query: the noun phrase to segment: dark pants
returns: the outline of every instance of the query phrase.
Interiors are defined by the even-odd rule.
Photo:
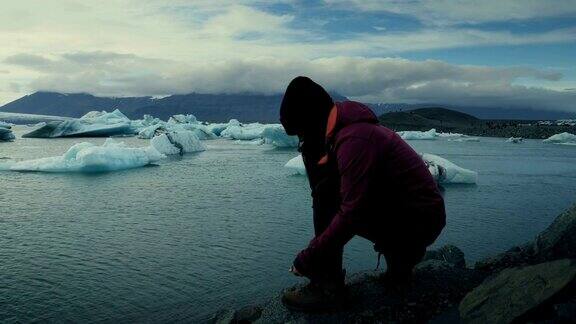
[[[327,280],[331,280],[335,278],[340,278],[342,273],[343,263],[343,248],[342,248],[328,252],[324,256],[317,264],[321,264],[321,270],[317,273],[321,273],[323,278]],[[314,208],[314,225],[315,235],[318,236],[329,226],[337,210],[336,208],[328,209],[322,209]]]
[[[419,234],[414,230],[410,232],[402,226],[398,226],[394,232],[406,232],[411,234],[403,235],[386,235],[388,239],[382,240],[381,236],[376,238],[373,234],[374,229],[383,226],[378,224],[371,224],[366,227],[367,231],[361,231],[358,235],[375,243],[374,248],[377,252],[382,254],[385,258],[387,266],[387,273],[391,276],[400,278],[404,278],[411,275],[414,266],[420,262],[424,256],[427,246],[431,244],[437,236],[436,234],[433,239],[422,239],[428,235]],[[343,248],[325,254],[323,258],[319,263],[323,266],[319,272],[328,280],[341,277],[343,264]],[[318,209],[314,208],[314,219],[315,235],[319,235],[328,227],[337,211],[336,209]]]

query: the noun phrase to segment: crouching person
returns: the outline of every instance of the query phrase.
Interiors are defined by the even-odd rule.
[[[283,296],[283,303],[291,309],[310,311],[328,309],[340,306],[345,297],[344,273],[342,266],[343,247],[357,234],[372,241],[377,252],[385,257],[387,265],[386,282],[401,284],[409,282],[415,265],[421,260],[427,247],[437,238],[445,224],[445,211],[443,199],[436,184],[421,157],[393,131],[380,125],[374,113],[361,103],[347,101],[334,103],[330,96],[322,87],[306,77],[296,77],[287,87],[280,110],[280,119],[288,135],[298,135],[300,142],[300,147],[312,193],[315,236],[306,248],[298,254],[291,269],[292,273],[310,278],[310,284],[302,288],[289,290]]]

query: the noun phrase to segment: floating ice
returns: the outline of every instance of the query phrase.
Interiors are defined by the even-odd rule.
[[[157,125],[152,125],[145,127],[140,130],[138,134],[138,138],[145,139],[151,139],[156,135],[160,133],[165,133],[167,130],[164,124],[155,124]]]
[[[163,125],[166,123],[165,122],[161,120],[150,115],[145,114],[142,119],[136,120],[131,121],[131,124],[134,129],[138,129],[140,131],[145,128],[156,125]]]
[[[264,140],[266,144],[271,144],[277,147],[297,147],[299,142],[298,137],[292,136],[287,135],[282,125],[276,124],[266,125],[261,135]]]
[[[438,183],[445,184],[476,184],[478,175],[477,172],[460,167],[453,163],[439,156],[426,153],[420,154],[428,167],[430,172]]]
[[[305,168],[305,167],[302,156],[298,155],[287,162],[284,167],[288,169],[295,175],[305,175],[307,174]]]
[[[569,133],[566,132],[558,134],[552,136],[547,139],[546,139],[542,142],[549,143],[559,144],[570,145],[576,145],[576,135]]]
[[[436,155],[424,153],[421,156],[427,165],[430,172],[436,181],[441,184],[476,184],[478,175],[477,172],[462,168],[451,162],[443,158]],[[293,174],[306,175],[306,172],[302,157],[300,154],[287,162],[284,167],[291,171]]]
[[[523,138],[521,137],[511,137],[507,139],[506,142],[518,144],[518,143],[522,143],[523,142]]]
[[[287,135],[281,124],[268,124],[252,123],[250,124],[234,124],[229,126],[220,133],[221,136],[227,138],[247,141],[249,140],[264,139],[264,143],[273,145],[279,147],[297,147],[298,143],[297,137]]]
[[[153,137],[150,144],[158,151],[164,154],[171,155],[178,154],[182,155],[185,153],[197,152],[206,150],[206,147],[194,133],[195,132],[184,130],[179,131],[170,131]]]
[[[234,141],[235,144],[246,145],[252,145],[257,146],[265,144],[265,140],[261,138],[256,138],[258,139],[250,140],[238,140]]]
[[[479,138],[475,137],[462,137],[458,138],[449,138],[448,141],[457,142],[479,142],[480,140]]]
[[[239,121],[235,119],[231,119],[228,123],[212,123],[207,125],[207,128],[213,133],[218,136],[221,136],[222,131],[223,131],[230,126],[239,126],[241,125]]]
[[[102,172],[119,170],[140,167],[153,163],[161,159],[165,156],[152,147],[138,148],[127,147],[124,143],[115,141],[109,138],[103,145],[99,146],[88,142],[84,142],[73,145],[66,153],[61,156],[43,158],[12,163],[8,170],[17,171],[65,172]]]
[[[165,127],[169,130],[179,131],[180,130],[187,130],[193,132],[199,139],[204,140],[209,139],[213,139],[217,137],[209,128],[208,126],[198,122],[197,118],[193,115],[189,114],[190,115],[176,115],[172,116],[166,124]]]
[[[117,109],[111,113],[95,111],[90,112],[79,119],[60,121],[53,121],[41,124],[38,128],[22,136],[22,137],[41,138],[72,137],[104,137],[120,135],[131,135],[135,134],[135,130],[131,125],[131,121]]]
[[[15,137],[11,129],[7,126],[8,127],[2,127],[0,124],[0,142],[5,141],[11,141],[15,139]]]
[[[458,133],[453,133],[447,132],[449,133],[437,133],[438,136],[442,138],[457,138],[468,137],[468,135],[466,135]]]
[[[403,140],[434,140],[438,138],[439,136],[435,129],[429,129],[431,130],[425,132],[419,131],[403,131],[397,132]]]

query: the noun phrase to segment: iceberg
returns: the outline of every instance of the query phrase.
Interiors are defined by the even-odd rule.
[[[521,137],[511,137],[507,139],[506,142],[518,144],[518,143],[522,143],[523,142],[523,138]]]
[[[165,125],[161,124],[155,124],[157,125],[152,125],[142,128],[139,132],[137,137],[143,139],[151,139],[155,136],[161,133],[165,133],[167,130]]]
[[[134,135],[136,132],[128,118],[118,110],[108,113],[105,111],[91,111],[79,119],[59,121],[52,121],[40,124],[38,128],[22,136],[26,138],[46,138],[69,137],[105,137],[123,135]]]
[[[263,143],[273,145],[277,147],[298,147],[298,138],[295,136],[288,136],[281,124],[268,124],[252,123],[250,124],[233,124],[221,131],[220,136],[227,138],[246,141],[250,141],[258,139],[264,139]]]
[[[185,153],[197,152],[206,150],[206,147],[192,131],[183,130],[181,131],[170,131],[154,136],[151,140],[151,146],[155,148],[159,152],[168,155],[173,155],[177,154],[182,155]]]
[[[435,180],[441,184],[476,184],[478,175],[477,172],[463,168],[439,156],[433,154],[423,153],[421,156]]]
[[[569,145],[576,145],[576,135],[569,133],[566,132],[558,134],[552,136],[547,139],[543,140],[543,142],[548,143],[560,144]]]
[[[235,119],[231,119],[228,123],[211,123],[207,125],[207,128],[213,133],[217,136],[221,136],[222,131],[231,126],[239,126],[241,125],[239,121]]]
[[[426,153],[420,155],[428,167],[428,169],[438,184],[476,184],[478,175],[477,172],[462,168],[451,162],[439,156]],[[300,154],[287,162],[284,167],[291,171],[292,174],[297,175],[306,175],[306,172],[302,157]]]
[[[267,125],[262,132],[261,136],[266,144],[270,144],[279,147],[283,148],[294,147],[298,147],[299,141],[297,136],[291,136],[287,135],[282,125],[276,124]]]
[[[304,164],[303,159],[301,155],[298,155],[287,162],[284,167],[291,171],[292,175],[306,175],[305,165]]]
[[[259,123],[252,123],[248,124],[231,125],[225,129],[220,133],[220,136],[226,138],[240,140],[253,140],[262,137],[262,133],[264,129],[264,125]]]
[[[15,139],[15,136],[10,128],[2,127],[0,127],[0,142],[5,141],[11,141]]]
[[[175,130],[173,131],[181,130],[185,130],[193,132],[199,139],[204,140],[209,139],[213,139],[217,137],[209,128],[208,126],[198,122],[197,118],[194,115],[190,114],[188,115],[175,115],[169,118],[169,119],[165,126],[169,130]]]
[[[131,123],[133,128],[138,130],[140,131],[144,128],[155,125],[161,125],[165,124],[165,122],[161,120],[150,115],[145,114],[142,119],[137,120],[133,120]]]
[[[9,129],[13,126],[15,125],[12,124],[7,122],[1,121],[0,122],[0,128],[5,128]]]
[[[165,156],[152,147],[136,148],[127,147],[124,143],[115,141],[109,137],[104,144],[100,146],[87,142],[78,143],[74,145],[64,154],[60,156],[50,157],[11,163],[8,169],[14,171],[62,172],[103,172],[127,169],[145,166],[160,160]]]
[[[405,140],[436,140],[439,136],[435,129],[429,129],[431,130],[425,132],[419,131],[403,131],[397,132],[400,137]]]
[[[232,143],[236,144],[245,145],[250,145],[257,146],[265,144],[265,143],[264,139],[258,138],[257,139],[251,140],[236,140]]]
[[[0,122],[0,142],[3,141],[11,141],[15,139],[15,137],[11,129],[13,125],[12,124],[1,121]]]
[[[454,138],[448,138],[448,141],[455,142],[479,142],[480,140],[479,138],[475,137],[470,137],[464,136],[466,137]]]
[[[447,132],[449,133],[438,133],[438,136],[442,138],[457,138],[468,137],[468,135],[466,135],[459,133],[453,133]]]

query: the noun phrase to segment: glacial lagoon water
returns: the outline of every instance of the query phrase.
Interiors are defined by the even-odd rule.
[[[299,281],[286,272],[294,256],[312,237],[311,205],[306,178],[292,175],[282,165],[297,154],[294,150],[280,150],[265,146],[240,145],[224,140],[207,141],[208,151],[164,160],[154,166],[117,172],[96,174],[61,174],[0,172],[0,323],[41,321],[62,322],[196,322],[208,319],[218,309],[253,304],[274,296],[283,288]],[[451,185],[444,188],[449,223],[436,244],[454,243],[465,252],[468,264],[531,239],[551,222],[556,215],[576,201],[576,146],[546,144],[530,139],[521,144],[510,144],[499,138],[482,138],[480,142],[409,141],[417,151],[440,155],[463,167],[480,172],[478,185]],[[79,140],[102,144],[104,139],[18,139],[13,143],[0,143],[0,158],[25,159],[59,155]],[[346,247],[345,264],[349,272],[374,269],[376,257],[369,242],[356,238]],[[129,145],[146,146],[149,141],[123,137]],[[22,135],[23,127],[17,126],[16,135]]]

